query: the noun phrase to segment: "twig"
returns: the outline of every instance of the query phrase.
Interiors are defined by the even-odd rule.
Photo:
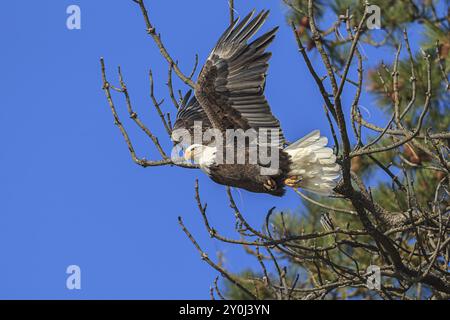
[[[195,247],[200,254],[201,258],[205,261],[212,267],[220,273],[220,274],[231,282],[248,295],[251,299],[257,300],[257,297],[240,283],[224,269],[218,265],[214,263],[202,249],[192,235],[185,226],[183,222],[181,217],[178,217],[179,224],[184,232]]]
[[[152,38],[158,47],[163,57],[167,60],[168,64],[173,66],[175,72],[180,79],[186,84],[193,88],[195,85],[193,81],[182,72],[169,54],[162,41],[160,34],[156,34],[156,29],[150,21],[146,7],[143,0],[131,0],[139,5],[146,25],[147,32]]]
[[[127,132],[120,120],[111,94],[111,89],[124,94],[126,99],[128,109],[130,116],[146,133],[150,138],[153,137],[153,141],[159,150],[161,154],[165,154],[158,142],[157,138],[153,135],[149,129],[144,126],[141,122],[137,120],[137,114],[133,111],[129,97],[128,92],[121,76],[119,75],[122,87],[119,89],[112,86],[108,81],[106,75],[106,70],[104,60],[102,57],[100,60],[103,85],[102,87],[114,118],[115,125],[117,125],[126,143],[133,161],[137,164],[143,167],[161,166],[168,165],[175,165],[186,168],[197,168],[197,166],[187,163],[175,163],[169,158],[165,158],[161,160],[152,161],[142,158],[138,158],[134,149],[133,145]]]

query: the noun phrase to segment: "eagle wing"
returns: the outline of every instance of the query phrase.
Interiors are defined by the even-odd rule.
[[[182,129],[192,130],[196,121],[201,122],[203,129],[213,128],[212,127],[208,118],[205,111],[196,99],[195,95],[191,97],[192,91],[193,90],[189,90],[184,97],[180,107],[177,113],[176,120],[173,127],[173,130]]]
[[[265,79],[271,53],[264,51],[273,40],[278,26],[250,43],[246,43],[259,29],[267,18],[269,11],[263,11],[251,20],[253,11],[238,24],[238,20],[235,20],[219,39],[202,69],[195,87],[195,95],[198,101],[212,126],[222,131],[229,129],[266,129],[278,135],[279,146],[284,145],[284,137],[279,122],[272,113],[264,95]]]

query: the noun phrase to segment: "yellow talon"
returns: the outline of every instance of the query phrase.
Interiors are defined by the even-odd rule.
[[[270,178],[263,184],[266,189],[270,191],[271,190],[275,190],[277,186],[274,180]]]
[[[299,187],[299,185],[302,179],[298,176],[292,176],[288,178],[287,178],[284,180],[284,184],[290,187],[295,188]]]

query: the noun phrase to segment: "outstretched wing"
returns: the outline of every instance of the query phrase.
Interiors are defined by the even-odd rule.
[[[251,128],[258,129],[267,129],[276,131],[281,145],[285,142],[280,127],[280,123],[271,112],[270,108],[264,95],[265,78],[271,53],[265,51],[267,47],[273,40],[278,26],[250,43],[246,43],[259,29],[267,18],[269,11],[263,11],[251,20],[254,12],[249,13],[238,25],[236,20],[224,33],[219,40],[201,71],[195,89],[195,95],[213,127],[222,131],[232,128],[240,128],[246,130]]]
[[[192,90],[189,90],[184,97],[180,107],[177,113],[176,120],[173,127],[173,130],[182,129],[192,130],[194,126],[194,122],[200,121],[204,129],[211,128],[210,121],[206,115],[205,111],[201,106],[194,95],[191,98]]]

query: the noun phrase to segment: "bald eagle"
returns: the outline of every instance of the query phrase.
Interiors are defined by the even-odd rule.
[[[271,138],[265,145],[258,141],[256,145],[258,150],[264,146],[273,146],[278,160],[278,168],[270,174],[264,173],[264,169],[267,165],[259,160],[254,163],[226,163],[217,160],[219,152],[228,150],[229,144],[217,144],[217,137],[210,142],[191,143],[185,148],[184,157],[187,161],[194,160],[205,173],[215,182],[224,185],[245,189],[252,192],[282,196],[285,192],[285,186],[296,188],[300,187],[319,194],[328,195],[332,193],[341,170],[332,149],[327,147],[328,139],[320,136],[320,131],[315,131],[301,139],[287,146],[279,122],[272,113],[264,94],[266,74],[271,53],[265,51],[269,44],[273,42],[278,26],[249,43],[248,41],[260,28],[268,17],[269,11],[262,11],[253,18],[254,10],[240,22],[236,19],[221,36],[201,70],[194,88],[194,95],[187,93],[178,111],[173,130],[184,129],[193,135],[195,123],[200,122],[203,131],[213,129],[224,134],[228,130],[271,130]],[[244,153],[245,159],[249,159],[252,148],[247,145],[239,147],[233,144]],[[179,138],[172,135],[174,141],[179,143]]]

